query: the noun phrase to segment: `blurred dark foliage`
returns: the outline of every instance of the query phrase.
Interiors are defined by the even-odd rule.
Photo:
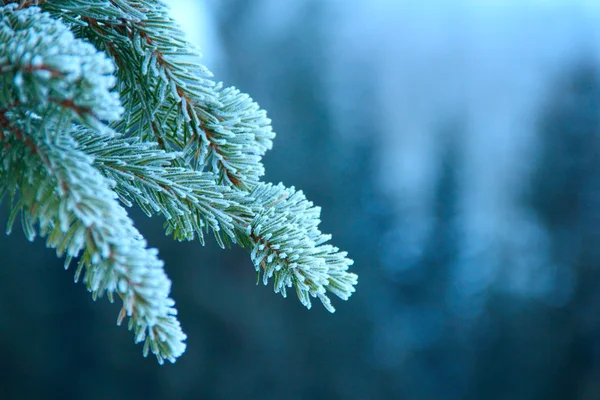
[[[563,73],[539,111],[537,159],[531,159],[532,171],[515,207],[538,222],[548,242],[546,261],[529,272],[537,281],[551,282],[531,296],[528,290],[510,291],[509,274],[520,274],[509,251],[470,255],[464,250],[463,225],[471,210],[460,207],[464,175],[464,125],[459,117],[441,125],[437,164],[429,221],[420,221],[375,184],[376,164],[381,148],[376,100],[368,83],[357,82],[351,90],[360,112],[348,116],[348,125],[361,140],[346,140],[335,120],[323,68],[337,55],[326,52],[326,23],[331,11],[319,1],[306,1],[275,37],[263,33],[252,18],[261,1],[236,0],[216,10],[225,63],[216,76],[252,95],[268,112],[278,133],[274,149],[265,158],[268,180],[304,189],[307,197],[323,207],[322,230],[333,234],[334,244],[349,250],[360,278],[357,292],[348,302],[334,301],[337,311],[333,316],[317,305],[308,312],[294,298],[282,299],[261,285],[255,287],[255,274],[248,255],[239,249],[220,250],[215,243],[177,243],[164,236],[159,218],[148,220],[136,209],[131,210],[137,225],[165,261],[182,323],[188,335],[188,352],[174,365],[158,366],[154,359],[144,359],[125,328],[115,326],[119,306],[104,299],[94,303],[81,284],[72,284],[72,271],[64,272],[61,263],[40,239],[28,244],[18,229],[0,241],[3,262],[0,271],[0,352],[5,356],[0,366],[0,399],[56,398],[117,399],[383,399],[600,400],[600,100],[600,79],[597,66],[584,60]],[[457,271],[483,271],[490,262],[500,263],[499,275],[489,285],[457,279]],[[404,240],[425,224],[422,246]],[[4,204],[1,221],[8,219]]]

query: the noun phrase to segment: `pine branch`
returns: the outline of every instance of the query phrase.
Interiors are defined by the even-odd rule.
[[[350,296],[357,281],[357,275],[346,272],[353,261],[346,258],[347,254],[333,246],[324,244],[332,238],[318,231],[320,209],[305,199],[302,193],[279,185],[261,184],[248,196],[223,186],[217,186],[211,174],[169,166],[174,154],[165,152],[146,143],[132,143],[130,139],[108,139],[92,137],[81,131],[74,136],[79,141],[81,150],[95,158],[95,165],[107,176],[114,180],[122,201],[130,205],[133,198],[150,216],[155,212],[163,213],[167,221],[168,233],[175,231],[177,238],[188,240],[196,233],[202,238],[203,221],[208,220],[207,225],[218,232],[221,226],[229,238],[240,243],[248,249],[258,273],[263,269],[263,283],[267,284],[269,278],[274,278],[274,290],[286,296],[286,287],[295,286],[302,304],[310,308],[310,296],[318,297],[329,311],[335,311],[325,291],[330,291],[345,300]]]
[[[12,207],[8,231],[19,213],[26,236],[32,241],[37,229],[59,256],[66,255],[66,268],[74,257],[80,257],[76,280],[85,268],[84,281],[95,298],[106,291],[111,301],[114,291],[124,300],[118,322],[129,315],[129,327],[136,332],[136,342],[145,341],[144,354],[151,350],[162,364],[164,358],[173,361],[185,350],[184,335],[175,316],[174,302],[169,297],[170,283],[154,250],[148,248],[117,199],[127,206],[137,203],[149,216],[157,213],[164,216],[166,231],[179,240],[191,240],[211,229],[222,247],[234,241],[249,251],[258,274],[266,285],[272,277],[275,291],[286,297],[286,289],[294,285],[301,302],[310,309],[312,297],[319,298],[328,310],[334,312],[327,291],[345,300],[353,293],[358,277],[347,269],[353,263],[343,251],[327,243],[332,237],[319,232],[320,209],[307,200],[300,190],[258,182],[264,171],[260,158],[271,145],[274,134],[264,111],[245,94],[212,81],[210,72],[199,63],[199,53],[188,45],[160,2],[147,0],[1,0],[6,6],[0,8],[0,198],[9,193]],[[83,39],[90,40],[113,59],[117,67],[118,86],[125,112],[112,88],[115,83],[113,62]],[[40,12],[37,3],[54,16]]]
[[[71,119],[91,123],[97,130],[85,130],[92,136],[99,131],[113,133],[96,118],[117,118],[121,111],[117,96],[108,91],[114,82],[108,73],[112,72],[112,63],[91,46],[74,37],[62,23],[53,19],[35,7],[20,9],[16,3],[0,8],[0,61],[3,65],[0,84],[0,171],[0,194],[10,193],[12,209],[8,227],[9,232],[19,212],[26,236],[32,241],[36,234],[35,223],[39,225],[40,234],[47,237],[47,246],[56,248],[59,256],[66,254],[65,268],[82,252],[76,275],[76,281],[85,267],[84,281],[95,298],[106,291],[111,299],[115,290],[124,302],[118,322],[129,316],[129,328],[135,330],[136,342],[145,341],[144,354],[151,350],[162,364],[164,358],[173,362],[185,349],[185,337],[175,316],[174,302],[168,298],[170,284],[154,249],[148,249],[122,207],[116,202],[111,180],[105,178],[92,165],[93,159],[77,149],[77,144],[70,135]]]
[[[314,207],[312,202],[307,201],[303,193],[292,188],[286,188],[282,185],[265,184],[261,183],[249,195],[257,201],[256,214],[250,226],[243,232],[239,232],[239,242],[251,252],[251,257],[258,274],[263,270],[263,282],[266,286],[269,278],[273,278],[275,292],[286,296],[286,287],[295,287],[299,299],[307,308],[311,307],[310,296],[319,298],[327,310],[331,312],[335,311],[326,293],[327,290],[346,301],[355,290],[354,287],[357,283],[357,274],[347,272],[349,266],[353,264],[352,260],[347,258],[347,252],[340,252],[338,248],[325,243],[331,239],[331,235],[324,235],[318,228],[320,221],[320,207]]]
[[[202,238],[202,229],[207,225],[218,233],[222,227],[227,237],[247,248],[258,272],[263,268],[263,283],[267,284],[269,278],[274,278],[274,289],[286,297],[286,287],[295,286],[302,304],[310,308],[310,296],[318,297],[329,311],[334,311],[325,291],[330,291],[345,300],[351,295],[357,280],[356,275],[346,272],[353,261],[346,258],[347,253],[339,251],[336,247],[325,244],[332,237],[322,234],[318,229],[320,209],[305,199],[303,193],[278,185],[260,184],[247,196],[240,192],[216,184],[211,174],[169,166],[170,160],[177,155],[163,151],[145,143],[136,143],[128,139],[108,139],[92,137],[81,131],[74,135],[79,142],[81,150],[95,159],[95,164],[104,175],[113,179],[123,202],[130,205],[133,198],[150,215],[158,211],[165,216],[169,233],[176,232],[176,237],[185,240],[192,239],[195,231]],[[218,242],[223,246],[222,238]]]
[[[84,129],[78,129],[73,134],[80,146],[80,150],[93,157],[95,166],[107,177],[116,182],[115,190],[123,203],[129,206],[135,201],[149,217],[157,212],[165,216],[167,232],[179,240],[192,240],[196,234],[203,243],[203,232],[210,227],[215,233],[221,247],[229,240],[218,233],[222,232],[231,240],[235,241],[235,229],[244,229],[252,218],[252,211],[246,204],[250,202],[247,194],[225,186],[217,185],[215,174],[178,167],[172,167],[171,163],[179,154],[158,149],[155,143],[140,142],[134,139],[93,137]]]
[[[0,103],[5,107],[20,107],[41,116],[46,115],[58,115],[58,120],[70,126],[72,120],[81,122],[104,134],[114,134],[101,121],[118,120],[122,112],[117,93],[110,91],[116,82],[113,63],[91,45],[76,38],[64,24],[55,20],[35,7],[19,10],[17,4],[11,4],[0,8],[0,56]]]
[[[90,11],[79,6],[73,7],[70,0],[49,0],[44,3],[45,10],[62,15],[66,13],[70,20],[78,21],[77,32],[83,37],[90,38],[97,46],[113,57],[119,68],[120,90],[127,113],[117,129],[124,132],[134,130],[145,140],[156,140],[164,149],[171,147],[191,155],[190,165],[196,170],[205,169],[220,176],[219,182],[245,189],[252,187],[265,172],[260,159],[267,150],[271,148],[274,135],[265,112],[247,95],[234,88],[223,89],[221,84],[216,84],[210,79],[212,75],[200,62],[200,53],[183,40],[184,35],[167,13],[167,8],[160,2],[142,0],[138,1],[114,0],[110,1],[110,10],[119,9],[123,12],[119,17],[109,16],[99,17],[93,1],[88,1]]]
[[[163,263],[158,259],[156,250],[148,248],[124,210],[115,200],[110,181],[103,177],[92,165],[93,160],[77,149],[77,143],[67,134],[56,134],[37,124],[24,124],[9,120],[6,114],[0,114],[2,131],[0,138],[3,144],[2,158],[6,171],[11,171],[13,182],[4,182],[4,190],[17,188],[20,197],[12,209],[9,227],[13,223],[16,213],[21,212],[24,229],[29,241],[35,237],[35,222],[39,223],[40,234],[47,237],[47,245],[57,249],[58,256],[66,255],[65,269],[83,251],[75,276],[76,281],[85,267],[84,281],[95,299],[105,291],[110,295],[115,292],[123,299],[123,306],[118,320],[119,324],[126,315],[130,317],[129,328],[135,330],[136,342],[145,341],[144,354],[151,350],[162,364],[163,358],[173,362],[185,349],[185,337],[175,316],[174,302],[169,298],[170,282],[163,270]],[[18,170],[21,175],[13,173]]]

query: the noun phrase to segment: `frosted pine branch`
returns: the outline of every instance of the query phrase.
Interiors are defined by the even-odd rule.
[[[78,129],[74,135],[82,151],[93,157],[94,163],[103,174],[116,182],[115,190],[119,195],[122,202],[129,206],[135,201],[149,217],[158,212],[166,218],[167,234],[173,234],[177,240],[192,240],[196,234],[203,243],[203,233],[210,227],[223,247],[224,238],[219,234],[224,234],[235,242],[235,231],[248,224],[253,215],[250,208],[247,204],[251,201],[245,193],[217,184],[217,177],[212,173],[171,166],[171,162],[178,157],[178,153],[169,153],[157,148],[156,143],[139,142],[131,139],[113,138],[109,139],[91,136],[85,129]]]
[[[53,132],[35,122],[25,124],[13,121],[3,113],[0,125],[0,139],[4,144],[1,156],[6,171],[17,171],[9,181],[3,181],[3,193],[7,189],[18,194],[18,199],[13,207],[9,227],[19,211],[27,237],[32,241],[36,234],[35,225],[39,224],[40,235],[47,237],[47,245],[56,249],[58,256],[66,255],[65,269],[72,259],[81,255],[75,275],[76,282],[84,269],[84,282],[95,298],[106,291],[110,297],[116,292],[124,302],[118,323],[126,316],[130,317],[129,327],[135,331],[136,342],[145,341],[144,354],[151,350],[162,364],[164,358],[173,361],[185,350],[185,337],[175,316],[174,302],[169,298],[170,282],[163,270],[163,262],[158,259],[156,250],[146,248],[146,243],[115,198],[112,182],[102,176],[92,165],[93,159],[77,149],[77,143],[67,134]]]
[[[274,290],[286,297],[286,288],[295,287],[299,300],[308,308],[312,307],[310,297],[317,297],[330,312],[336,311],[326,293],[328,290],[346,301],[354,291],[354,286],[357,282],[357,275],[347,271],[353,261],[347,258],[347,252],[340,252],[338,248],[325,243],[331,239],[331,235],[324,235],[318,228],[320,221],[320,209],[307,200],[302,192],[282,185],[259,184],[251,194],[260,206],[256,210],[256,215],[247,230],[241,234],[240,242],[245,244],[251,252],[251,257],[257,272],[263,274],[263,283],[267,286],[269,278],[273,278]]]
[[[77,31],[81,36],[88,37],[101,49],[114,58],[119,70],[121,95],[127,112],[121,123],[117,125],[119,131],[130,132],[133,128],[146,140],[156,140],[164,148],[172,147],[177,150],[184,150],[189,156],[189,165],[198,170],[205,169],[220,176],[220,183],[247,189],[254,185],[265,172],[260,158],[271,147],[274,134],[265,112],[247,95],[234,88],[224,88],[211,80],[212,74],[201,64],[200,53],[183,39],[184,35],[168,14],[166,6],[159,2],[141,0],[137,1],[117,0],[110,1],[111,16],[98,17],[94,1],[90,0],[88,9],[67,0],[48,0],[43,6],[50,11],[61,14],[67,13],[70,19],[78,21]],[[119,9],[122,13],[118,19],[111,15]]]
[[[257,272],[266,285],[272,278],[274,290],[286,296],[288,288],[294,287],[302,304],[311,308],[311,297],[319,299],[329,311],[335,311],[327,294],[332,293],[345,300],[353,293],[358,277],[347,270],[352,263],[346,253],[327,243],[331,237],[319,231],[320,210],[293,188],[259,182],[264,170],[260,159],[271,146],[274,135],[267,115],[248,95],[213,81],[211,73],[200,63],[200,53],[183,39],[183,34],[158,0],[0,0],[0,28],[0,198],[10,197],[9,232],[18,214],[27,238],[32,239],[39,232],[60,256],[66,256],[65,267],[79,257],[76,280],[84,273],[83,280],[95,298],[106,292],[111,301],[115,292],[124,300],[119,323],[128,315],[130,328],[136,332],[136,342],[145,341],[144,354],[152,351],[161,363],[166,359],[173,361],[185,350],[185,337],[175,316],[174,302],[169,298],[170,284],[155,250],[148,248],[122,207],[136,204],[149,216],[160,213],[165,219],[166,233],[178,240],[202,239],[210,229],[222,247],[235,242],[249,251]]]
[[[89,134],[116,134],[101,121],[118,119],[122,111],[117,94],[110,91],[116,80],[111,74],[114,70],[113,63],[91,45],[75,37],[64,24],[35,7],[21,9],[14,3],[0,8],[0,83],[0,141],[2,145],[2,193],[10,192],[13,206],[9,220],[9,230],[19,212],[25,233],[31,241],[36,234],[35,224],[39,225],[40,234],[47,237],[47,246],[56,248],[59,256],[66,255],[66,266],[81,253],[75,280],[85,268],[84,281],[95,298],[106,291],[111,299],[115,290],[124,301],[119,323],[126,315],[130,317],[130,328],[136,332],[136,341],[145,341],[144,354],[151,350],[162,364],[164,358],[174,361],[185,349],[185,337],[175,317],[174,302],[168,298],[170,283],[154,250],[148,249],[122,207],[116,201],[111,181],[103,177],[92,165],[93,159],[76,149],[77,144],[70,135],[73,121],[90,126]]]
[[[35,7],[18,10],[16,3],[0,8],[0,57],[0,74],[2,89],[0,93],[0,102],[7,105],[24,107],[40,116],[50,114],[60,114],[60,120],[70,125],[72,119],[90,126],[101,133],[113,133],[100,122],[118,120],[123,110],[117,93],[111,91],[116,82],[113,63],[90,44],[75,38],[66,25],[52,18]]]

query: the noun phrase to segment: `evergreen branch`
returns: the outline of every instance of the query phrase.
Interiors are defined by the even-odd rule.
[[[106,128],[101,120],[117,120],[123,111],[116,92],[111,92],[111,88],[116,84],[113,63],[91,45],[75,37],[65,24],[52,18],[48,13],[42,13],[38,7],[19,9],[17,4],[13,3],[0,8],[0,60],[0,106],[19,106],[38,115],[61,114],[59,119],[69,124],[74,120],[81,122],[104,134],[112,134],[112,131]]]
[[[279,185],[259,184],[249,196],[242,196],[242,192],[215,185],[214,179],[210,174],[169,166],[170,160],[177,155],[157,149],[152,144],[132,142],[128,139],[111,139],[110,143],[103,138],[91,137],[83,132],[74,135],[81,145],[81,150],[95,158],[95,164],[104,174],[117,182],[117,191],[129,205],[133,198],[150,215],[154,212],[161,212],[167,220],[167,225],[179,233],[177,238],[187,240],[192,238],[195,230],[202,238],[203,218],[214,218],[207,224],[218,233],[220,225],[228,236],[249,250],[257,271],[264,270],[263,281],[266,286],[269,278],[274,278],[274,290],[286,296],[286,287],[294,286],[302,303],[310,308],[310,296],[318,297],[329,311],[335,311],[325,291],[330,291],[346,301],[353,292],[358,276],[347,272],[348,268],[354,262],[346,257],[347,253],[325,243],[332,237],[322,234],[318,229],[320,209],[307,200],[302,193]]]
[[[357,282],[357,274],[347,272],[349,266],[353,264],[352,260],[347,258],[347,252],[340,252],[338,248],[325,243],[331,239],[331,235],[325,235],[317,228],[320,221],[320,209],[307,200],[302,192],[280,185],[262,184],[257,185],[250,195],[260,205],[252,222],[245,232],[240,232],[239,242],[250,250],[252,260],[258,274],[263,270],[263,284],[267,284],[271,277],[274,282],[274,291],[286,297],[286,287],[294,286],[301,303],[307,307],[311,307],[310,296],[319,298],[328,311],[335,311],[326,293],[327,290],[346,301],[355,290]]]
[[[264,171],[260,158],[271,146],[274,135],[265,112],[245,94],[212,81],[210,72],[199,63],[199,52],[190,47],[160,1],[147,0],[0,0],[5,6],[0,8],[0,199],[8,192],[12,205],[8,232],[19,212],[26,235],[31,241],[36,235],[35,225],[59,256],[66,255],[66,268],[74,257],[81,256],[75,276],[76,281],[85,268],[84,282],[95,298],[106,291],[110,300],[115,291],[124,300],[118,323],[129,315],[129,328],[135,330],[136,342],[145,341],[144,354],[151,350],[162,364],[165,358],[173,362],[185,349],[184,335],[175,316],[174,302],[169,298],[170,284],[154,249],[149,249],[116,199],[129,206],[136,202],[149,215],[157,213],[164,215],[166,231],[179,240],[189,240],[211,228],[222,248],[232,240],[248,250],[259,277],[262,269],[264,285],[273,277],[274,290],[286,297],[286,288],[294,286],[302,304],[311,308],[311,297],[318,297],[328,310],[334,312],[327,291],[345,300],[354,292],[358,276],[347,271],[352,262],[343,251],[327,243],[332,237],[319,232],[320,212],[300,191],[258,182]],[[91,40],[99,50],[103,50],[116,62],[118,83],[125,114],[116,94],[110,91],[115,83],[113,63],[84,39]]]
[[[18,201],[14,204],[9,221],[8,233],[16,215],[20,211],[25,233],[30,241],[36,236],[35,223],[39,224],[40,235],[47,236],[47,245],[56,249],[58,256],[66,255],[65,269],[83,250],[75,276],[76,282],[85,268],[84,282],[95,299],[106,291],[112,302],[112,295],[115,291],[124,302],[117,323],[129,316],[129,329],[134,329],[136,342],[144,341],[144,356],[151,350],[161,364],[165,358],[172,362],[185,351],[185,334],[181,331],[173,301],[169,297],[170,283],[155,249],[149,249],[123,208],[117,202],[109,180],[103,177],[92,164],[92,158],[77,149],[77,144],[70,135],[64,132],[56,132],[36,119],[27,123],[12,120],[6,111],[0,111],[0,137],[3,178],[0,182],[0,193],[10,192],[13,202],[18,193]]]
[[[318,297],[329,311],[334,311],[330,301],[324,292],[329,291],[346,300],[352,293],[358,277],[346,271],[353,261],[346,258],[347,253],[339,251],[336,247],[325,244],[331,237],[318,231],[320,209],[305,199],[302,193],[279,185],[259,184],[249,196],[215,184],[214,179],[210,174],[168,166],[175,155],[156,148],[153,144],[134,142],[130,139],[104,139],[87,135],[81,130],[74,135],[80,146],[80,150],[93,157],[94,163],[102,173],[116,182],[116,190],[127,205],[134,200],[150,215],[158,211],[166,217],[168,233],[175,232],[175,237],[181,240],[192,239],[195,231],[202,238],[203,221],[208,218],[208,225],[218,233],[221,227],[229,237],[238,242],[250,252],[257,271],[264,270],[263,281],[266,286],[269,278],[274,278],[274,290],[286,296],[286,287],[294,286],[302,303],[310,308],[310,296]]]
[[[173,20],[168,16],[166,6],[156,1],[111,0],[111,5],[119,8],[128,16],[117,19],[110,17],[100,18],[79,8],[71,9],[71,1],[59,0],[48,0],[45,4],[45,9],[69,14],[72,19],[79,19],[87,24],[86,28],[76,28],[80,35],[91,39],[97,46],[113,57],[118,66],[123,101],[128,113],[117,129],[125,131],[135,127],[143,139],[150,137],[166,148],[167,144],[192,156],[191,163],[194,169],[206,169],[220,176],[220,182],[246,189],[251,188],[265,172],[260,159],[267,150],[271,148],[274,135],[265,112],[246,95],[233,88],[224,88],[210,80],[212,74],[200,64],[200,53],[182,39],[184,35]],[[143,18],[130,14],[131,8],[143,13]]]
[[[140,142],[131,138],[126,139],[118,138],[107,139],[90,135],[83,129],[79,129],[74,132],[75,140],[79,143],[81,151],[93,157],[95,166],[107,177],[116,182],[115,190],[123,202],[129,206],[135,201],[148,216],[160,212],[166,219],[167,234],[173,234],[177,240],[192,240],[196,234],[203,243],[203,232],[209,227],[213,229],[220,245],[224,246],[223,237],[219,234],[222,230],[229,238],[235,241],[235,230],[246,226],[252,217],[252,210],[245,205],[249,200],[245,193],[217,184],[215,174],[170,166],[173,159],[180,156],[176,153],[169,153],[157,148],[155,143]]]

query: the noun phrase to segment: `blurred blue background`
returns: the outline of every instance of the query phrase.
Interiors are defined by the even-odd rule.
[[[29,244],[18,231],[0,241],[2,264],[0,271],[0,399],[54,398],[119,399],[306,399],[509,400],[600,400],[600,4],[595,0],[452,0],[229,0],[171,0],[173,16],[183,24],[191,40],[201,47],[216,78],[251,94],[268,112],[278,137],[265,159],[268,180],[303,189],[309,198],[323,207],[322,230],[333,234],[333,243],[349,251],[360,279],[356,294],[346,303],[333,300],[338,312],[331,315],[319,306],[307,312],[295,298],[281,299],[269,287],[255,286],[255,273],[247,254],[239,249],[221,250],[214,244],[177,243],[164,236],[160,219],[146,219],[139,210],[130,210],[139,228],[164,259],[188,342],[188,350],[176,364],[159,367],[153,358],[144,359],[126,328],[114,326],[119,307],[103,299],[96,304],[41,240]]]

